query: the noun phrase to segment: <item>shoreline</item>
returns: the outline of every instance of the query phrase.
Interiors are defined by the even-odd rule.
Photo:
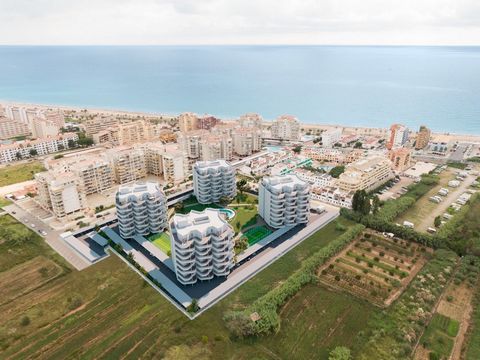
[[[117,114],[123,114],[133,116],[159,117],[174,118],[180,114],[143,111],[127,110],[108,108],[101,108],[82,106],[78,106],[51,104],[45,104],[15,101],[0,99],[0,105],[6,106],[34,107],[45,108],[45,109],[52,108],[60,109],[66,111],[78,111],[87,110],[88,112],[108,114],[112,115]],[[360,131],[360,135],[374,136],[384,135],[388,132],[388,128],[376,127],[370,127],[359,125],[332,124],[324,123],[320,124],[316,123],[308,123],[300,121],[300,126],[305,129],[321,129],[342,128],[344,132],[351,133]],[[448,132],[440,132],[432,130],[432,138],[438,142],[460,141],[473,142],[480,142],[480,134],[471,134]],[[233,121],[237,119],[230,117],[219,118],[224,121]],[[271,124],[274,120],[269,120],[263,119],[264,124]],[[409,129],[413,134],[417,133],[417,130]]]

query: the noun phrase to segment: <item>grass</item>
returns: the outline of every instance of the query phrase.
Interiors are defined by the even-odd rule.
[[[4,208],[3,207],[11,204],[12,202],[9,200],[3,197],[0,197],[0,208]]]
[[[453,348],[454,338],[457,334],[459,329],[459,322],[437,313],[433,317],[430,323],[422,337],[420,342],[423,346],[436,353],[442,358],[448,358]]]
[[[264,226],[260,226],[249,229],[243,235],[247,237],[247,239],[249,246],[253,245],[258,242],[272,233],[272,230],[271,230]]]
[[[34,179],[34,174],[46,170],[43,166],[40,161],[33,161],[31,162],[13,165],[8,165],[0,169],[0,187],[30,180]]]
[[[162,233],[153,234],[148,236],[147,239],[166,254],[168,255],[171,251],[171,247],[170,236],[166,233],[162,232]]]
[[[284,358],[298,359],[323,357],[333,345],[342,343],[351,344],[356,334],[366,322],[370,309],[341,294],[335,294],[315,286],[305,288],[295,300],[285,306],[286,319],[279,334],[255,340],[236,340],[229,337],[222,318],[227,309],[244,307],[283,281],[299,267],[300,262],[341,234],[332,223],[304,241],[280,259],[251,279],[194,321],[189,320],[149,286],[116,256],[112,256],[82,271],[71,270],[20,295],[16,299],[0,305],[2,320],[0,324],[0,358],[22,359],[31,358],[72,359],[108,359],[112,358],[139,359],[163,358],[167,354],[175,353],[192,354],[200,350],[213,359]],[[41,238],[30,232],[32,236],[20,247],[0,233],[0,278],[7,279],[13,274],[17,265],[24,264],[26,270],[33,269],[27,261],[41,255],[57,263],[57,257]],[[310,305],[302,314],[296,314],[296,309],[303,308],[304,294]],[[304,332],[310,327],[318,337],[312,345],[307,342],[315,337]],[[8,225],[8,229],[20,230],[24,226],[13,222]],[[323,342],[319,339],[336,327],[330,337]],[[30,323],[24,326],[20,325],[23,316],[28,316]],[[337,320],[343,313],[345,318],[337,325]],[[345,226],[350,226],[350,222],[342,220]]]

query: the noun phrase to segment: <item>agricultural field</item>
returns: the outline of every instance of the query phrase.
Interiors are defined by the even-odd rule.
[[[420,341],[423,347],[431,352],[437,354],[440,359],[449,357],[453,347],[455,337],[456,337],[459,330],[459,322],[448,317],[436,313],[429,324]]]
[[[213,359],[284,358],[280,349],[290,346],[289,359],[316,358],[318,353],[326,354],[331,346],[341,342],[344,336],[352,337],[363,323],[344,315],[353,302],[344,294],[336,294],[315,285],[298,295],[308,297],[311,307],[299,315],[294,315],[299,304],[292,302],[285,308],[284,330],[289,332],[291,337],[284,331],[270,337],[242,340],[231,338],[224,324],[223,315],[228,309],[245,307],[272,288],[286,280],[313,251],[321,249],[344,232],[333,222],[310,237],[195,320],[190,321],[166,300],[149,286],[116,256],[111,256],[80,272],[73,270],[46,245],[41,238],[8,216],[2,216],[0,220],[1,229],[13,230],[0,233],[0,290],[5,291],[13,285],[4,281],[21,273],[38,282],[14,297],[4,292],[10,299],[0,302],[0,358],[17,359],[105,359],[122,357],[126,359],[151,359],[155,358],[178,359],[194,356]],[[306,330],[306,321],[324,323],[315,330],[319,337],[334,328],[342,315],[344,321],[324,344],[319,341],[313,346],[306,346],[300,351],[295,349],[295,344],[303,338],[293,336]],[[348,314],[366,318],[373,307],[359,301]],[[324,314],[332,304],[338,304],[336,309],[327,320]],[[347,230],[352,223],[341,218],[342,228]]]
[[[321,283],[333,289],[345,291],[379,306],[387,306],[398,297],[411,280],[426,262],[427,249],[411,242],[396,238],[391,239],[373,231],[366,231],[362,235],[343,251],[329,261],[319,269],[319,279]]]
[[[148,236],[147,239],[166,254],[168,254],[171,250],[171,243],[169,234],[162,232],[163,233],[153,234]]]
[[[34,161],[15,165],[9,165],[1,168],[0,175],[0,187],[30,180],[34,179],[34,174],[46,170],[43,166],[40,161]]]

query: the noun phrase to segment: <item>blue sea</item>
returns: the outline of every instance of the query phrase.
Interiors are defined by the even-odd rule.
[[[281,114],[293,114],[306,123],[385,127],[396,121],[415,128],[424,123],[436,131],[480,134],[480,47],[294,46],[157,46],[149,47],[69,46],[47,47],[2,46],[0,50],[0,99],[21,102],[142,111],[172,114],[188,111],[232,118],[247,112],[257,112],[269,120]]]

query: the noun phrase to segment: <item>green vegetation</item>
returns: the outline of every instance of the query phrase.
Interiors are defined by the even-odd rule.
[[[480,256],[480,239],[478,235],[480,231],[480,223],[478,220],[478,214],[480,214],[480,194],[477,193],[472,196],[467,204],[463,206],[459,212],[455,213],[452,219],[451,219],[438,230],[437,235],[438,238],[451,249],[462,255],[467,254],[472,254]]]
[[[449,161],[447,164],[449,167],[457,169],[464,170],[468,165],[464,163],[458,162]]]
[[[339,178],[339,177],[345,170],[345,166],[341,165],[340,165],[332,168],[329,172],[330,175],[335,178]]]
[[[258,242],[272,233],[272,230],[264,226],[259,226],[252,228],[243,233],[243,236],[247,238],[247,241],[249,246],[253,245]]]
[[[169,255],[171,251],[171,244],[169,235],[167,233],[161,232],[163,233],[152,234],[147,237],[147,239],[166,254]]]
[[[470,360],[475,360],[480,358],[480,280],[480,258],[472,255],[468,255],[463,258],[460,266],[455,276],[455,283],[460,283],[463,281],[467,281],[467,285],[472,288],[474,292],[473,296],[472,305],[473,310],[464,345],[463,354],[465,359]]]
[[[226,313],[224,318],[230,331],[236,336],[241,337],[253,335],[268,334],[279,330],[280,324],[280,318],[277,312],[278,308],[284,304],[287,300],[293,296],[304,286],[309,283],[313,282],[317,279],[316,270],[331,257],[339,252],[363,231],[364,226],[360,225],[356,225],[337,238],[302,262],[300,268],[279,286],[271,290],[266,294],[256,300],[253,304],[243,311],[233,311]],[[260,317],[256,322],[252,321],[249,316],[256,312]]]
[[[3,197],[0,197],[0,208],[4,208],[3,207],[11,204],[11,201]]]
[[[410,357],[413,346],[423,331],[431,316],[431,312],[452,274],[457,261],[456,253],[446,250],[437,250],[432,258],[416,276],[407,289],[393,305],[385,311],[372,318],[369,322],[368,329],[365,333],[364,346],[358,357],[361,360],[396,360]]]
[[[459,322],[437,313],[436,313],[425,331],[420,341],[421,345],[437,354],[441,358],[448,358],[452,350],[455,336],[457,335],[459,328]]]
[[[46,171],[42,164],[38,161],[34,161],[22,164],[8,165],[0,169],[0,187],[30,180],[34,179],[34,174],[39,172]]]

